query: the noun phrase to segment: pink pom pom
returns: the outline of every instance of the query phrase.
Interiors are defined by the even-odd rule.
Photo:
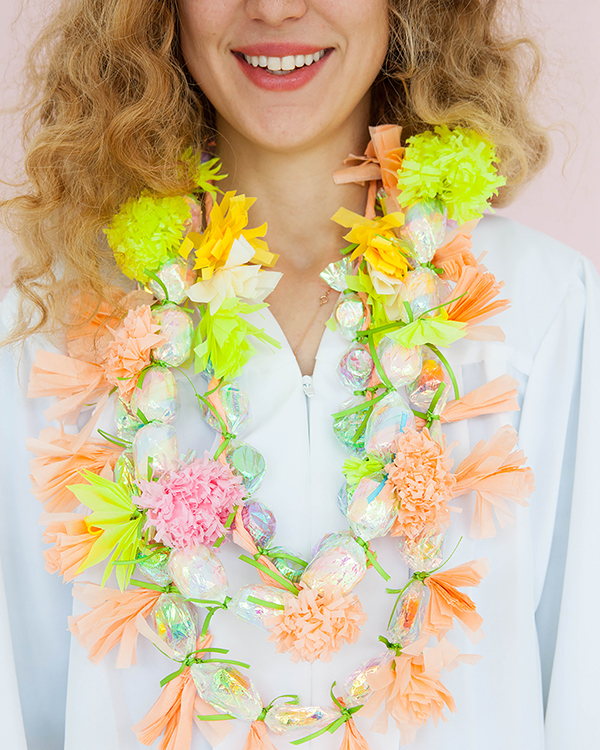
[[[200,544],[209,546],[226,533],[225,523],[234,506],[240,503],[247,492],[240,477],[234,476],[229,467],[211,459],[205,453],[205,458],[196,460],[177,471],[166,473],[157,481],[141,481],[142,496],[136,500],[137,506],[148,509],[146,527],[153,526],[157,529],[155,539],[172,548],[183,549]]]

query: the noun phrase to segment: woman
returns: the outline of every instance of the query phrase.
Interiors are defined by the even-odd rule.
[[[22,363],[33,367],[33,395],[73,396],[60,388],[75,367],[104,367],[97,389],[75,393],[75,414],[61,400],[48,416],[78,423],[64,430],[96,441],[115,434],[112,384],[130,411],[118,413],[120,436],[154,427],[136,405],[138,379],[116,366],[118,345],[129,346],[152,297],[106,290],[107,281],[131,291],[100,234],[104,228],[120,268],[163,300],[172,283],[151,262],[156,234],[127,257],[128,227],[142,228],[141,206],[157,213],[160,197],[205,193],[203,223],[193,202],[181,248],[198,270],[187,296],[203,315],[195,341],[198,368],[215,376],[209,389],[202,376],[175,370],[182,406],[176,421],[181,459],[145,481],[137,460],[134,523],[146,512],[157,535],[129,553],[144,556],[186,548],[155,502],[157,489],[187,467],[207,472],[237,506],[259,470],[234,464],[232,432],[265,457],[268,469],[256,495],[277,517],[276,539],[262,538],[247,516],[219,516],[220,530],[233,521],[234,540],[217,549],[229,576],[229,594],[260,580],[251,563],[263,565],[262,618],[279,652],[262,631],[213,606],[210,622],[214,658],[252,664],[250,674],[265,708],[279,695],[297,695],[300,706],[328,707],[322,724],[304,721],[304,732],[272,738],[278,749],[335,721],[346,726],[306,742],[306,747],[337,748],[345,731],[347,746],[386,749],[400,746],[394,721],[386,735],[370,730],[378,705],[344,714],[329,698],[330,688],[353,709],[344,681],[365,659],[380,658],[363,703],[377,693],[394,719],[416,748],[561,748],[592,743],[596,722],[592,705],[597,658],[590,647],[597,606],[590,595],[597,566],[591,554],[597,512],[592,469],[599,442],[594,422],[600,406],[592,378],[598,339],[597,279],[584,259],[550,239],[492,216],[474,229],[472,254],[456,220],[433,249],[460,243],[456,270],[439,255],[416,258],[417,239],[401,229],[406,207],[396,185],[410,161],[406,138],[442,125],[474,130],[496,144],[502,180],[487,179],[499,203],[543,165],[547,147],[544,134],[531,120],[519,84],[516,43],[497,32],[497,3],[267,0],[151,2],[67,2],[42,41],[50,52],[35,134],[26,157],[32,192],[13,203],[24,249],[2,316],[15,341],[28,335]],[[452,476],[433,401],[421,407],[429,432],[409,412],[394,438],[427,442],[449,497],[461,481],[460,464],[497,434],[511,441],[515,427],[537,480],[529,509],[496,501],[502,528],[496,528],[482,493],[455,501],[443,559],[457,547],[448,569],[488,556],[491,571],[469,602],[457,607],[467,630],[436,627],[431,609],[419,608],[431,631],[386,630],[392,600],[374,569],[345,597],[340,635],[330,660],[319,625],[320,659],[304,645],[301,629],[271,624],[265,597],[287,616],[315,587],[295,587],[296,576],[272,578],[300,557],[308,562],[323,535],[349,528],[335,501],[344,465],[352,505],[352,467],[375,485],[369,503],[388,493],[406,552],[409,539],[405,478],[417,463],[416,452],[372,452],[370,475],[359,449],[360,426],[390,377],[365,332],[390,319],[398,332],[415,320],[414,296],[403,298],[409,273],[443,274],[438,325],[465,333],[468,322],[453,316],[448,291],[476,269],[482,255],[514,306],[498,305],[505,342],[491,330],[457,341],[446,357],[462,396],[510,375],[500,412],[488,403],[476,418],[444,425],[447,445],[457,439]],[[8,357],[4,361],[7,498],[2,547],[17,678],[10,662],[5,679],[6,730],[12,747],[24,747],[17,686],[30,747],[59,747],[66,686],[66,749],[138,748],[160,735],[168,706],[183,716],[165,723],[175,749],[208,747],[200,730],[188,738],[193,714],[234,713],[240,705],[220,704],[206,686],[178,703],[171,694],[192,680],[179,673],[161,695],[160,681],[176,668],[155,647],[181,660],[192,648],[174,654],[139,618],[138,663],[127,670],[115,669],[114,651],[96,665],[86,658],[100,642],[85,613],[100,610],[104,588],[77,588],[69,657],[62,629],[70,607],[67,589],[43,572],[35,506],[28,495],[23,444],[46,426],[39,401],[25,401]],[[52,451],[72,450],[71,438],[49,432],[28,447],[35,453],[34,490],[50,512],[71,512],[78,504],[63,486],[44,493],[41,466],[50,467]],[[250,228],[268,222],[268,247],[241,223],[226,243],[225,220],[210,210],[216,188],[258,198],[250,213]],[[388,527],[358,552],[399,591],[410,576]],[[251,724],[255,747],[270,747],[265,727],[284,729],[246,699],[244,721],[233,721],[220,748],[242,748]],[[241,304],[268,302],[269,309],[243,310],[250,338],[230,338],[218,350],[214,322],[242,285]],[[329,287],[350,227],[352,257],[361,249],[360,220],[337,213],[340,206],[379,225],[366,244],[369,265],[347,262],[339,282]],[[353,375],[343,386],[334,372],[349,345],[344,325],[374,373],[358,387]],[[52,331],[57,353],[71,357],[56,390],[43,381],[40,332]],[[248,394],[253,421],[242,429],[227,409],[227,394],[216,390],[221,374]],[[532,477],[522,458],[513,453],[498,472],[521,478],[503,496],[526,505]],[[338,331],[323,328],[346,285],[358,284],[358,325],[337,314]],[[226,463],[182,455],[211,448],[212,432],[197,412],[198,400],[222,438]],[[406,712],[381,686],[412,669],[411,709]],[[108,441],[94,472],[131,486]],[[473,507],[488,509],[484,541],[469,537]],[[164,346],[164,324],[153,319],[144,330],[148,350]],[[71,536],[62,517],[45,517],[47,542]],[[482,663],[439,675],[458,653],[483,655]],[[89,546],[108,529],[97,518],[78,532]],[[435,566],[410,565],[427,597]],[[211,161],[201,163],[190,150],[211,150],[222,161],[221,182]],[[228,278],[224,262],[240,252],[244,277]],[[370,125],[402,125],[402,147],[398,128],[375,128],[366,159],[343,160],[366,151]],[[480,582],[488,566],[482,561],[468,568],[468,586]],[[98,510],[86,484],[72,490],[83,505]],[[426,719],[455,704],[459,713],[436,725]],[[157,584],[147,568],[140,595],[152,598]],[[100,583],[102,567],[83,571],[78,580]],[[336,419],[344,448],[331,431],[331,413],[349,411]],[[264,552],[272,544],[284,547],[293,560]],[[128,554],[122,554],[116,575],[129,577]],[[450,517],[446,500],[438,508],[441,529]],[[390,253],[377,256],[375,235],[382,236]],[[450,374],[439,379],[440,395],[448,399]],[[65,574],[65,561],[58,552],[49,565]],[[456,137],[443,129],[430,136],[436,143]],[[117,667],[131,663],[131,653],[118,652]],[[77,413],[88,400],[100,405],[94,412]],[[221,722],[199,721],[209,736]],[[486,639],[479,643],[479,614],[485,619]],[[197,648],[208,648],[206,633],[197,631]],[[375,272],[384,256],[397,266]],[[365,287],[361,267],[379,287]],[[107,345],[115,356],[109,380]],[[426,686],[412,684],[425,668]],[[430,348],[427,362],[443,369]],[[427,219],[440,222],[444,205]],[[169,569],[180,590],[186,581]]]

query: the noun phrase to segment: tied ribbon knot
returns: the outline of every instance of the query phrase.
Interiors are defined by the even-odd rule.
[[[428,408],[426,413],[413,410],[414,415],[426,420],[426,425],[429,430],[434,420],[440,420],[441,416],[435,412],[435,409],[444,392],[446,385],[443,381],[438,386]]]
[[[334,696],[333,689],[337,683],[333,682],[330,691],[330,695],[333,702],[340,711],[342,715],[323,728],[303,738],[289,742],[293,745],[300,745],[305,743],[322,735],[327,732],[333,734],[338,728],[342,726],[352,718],[353,714],[360,710],[363,706],[362,704],[354,707],[348,708]]]
[[[268,713],[273,707],[277,701],[283,698],[290,698],[291,700],[285,702],[286,704],[291,705],[299,705],[300,701],[299,695],[295,694],[282,694],[273,699],[268,705],[264,707],[256,719],[256,721],[264,721]]]
[[[262,547],[258,544],[256,545],[257,551],[253,556],[255,561],[259,559],[262,556],[269,558],[279,558],[289,560],[298,564],[303,568],[307,568],[307,562],[296,556],[279,550],[275,548]]]
[[[369,543],[360,537],[354,536],[356,541],[363,549],[370,564],[379,574],[384,580],[389,581],[391,577],[382,567],[378,562],[375,553],[371,549]]]
[[[188,667],[194,664],[202,662],[208,662],[221,661],[216,659],[205,660],[197,654],[203,654],[210,651],[217,653],[225,654],[229,653],[227,649],[223,649],[211,647],[206,648],[198,649],[186,655],[186,656],[180,663],[180,667],[174,672],[168,675],[160,681],[160,686],[163,687],[178,676]],[[223,660],[225,661],[229,663],[229,660]]]
[[[402,653],[403,647],[400,643],[393,643],[388,640],[385,636],[379,636],[378,639],[381,642],[390,650],[394,651],[395,655],[398,656]]]

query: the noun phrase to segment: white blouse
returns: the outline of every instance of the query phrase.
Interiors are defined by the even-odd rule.
[[[507,422],[519,429],[521,445],[536,476],[536,488],[528,508],[514,507],[516,520],[488,541],[468,538],[474,502],[470,494],[454,501],[464,512],[454,513],[445,548],[447,555],[464,536],[450,566],[487,555],[492,569],[478,589],[467,589],[484,621],[485,638],[474,647],[458,627],[447,636],[463,652],[483,655],[476,666],[463,665],[441,678],[456,700],[457,712],[436,727],[430,722],[416,734],[415,750],[560,750],[597,747],[600,730],[599,694],[600,650],[597,645],[599,561],[600,497],[595,470],[600,459],[600,299],[598,278],[589,261],[550,238],[499,217],[486,217],[475,230],[473,250],[505,285],[504,295],[514,302],[511,308],[491,321],[505,330],[505,344],[461,340],[446,351],[463,394],[507,372],[518,380],[521,411],[480,417],[444,426],[448,442],[459,441],[452,454],[455,468],[480,439],[488,439]],[[0,359],[1,496],[0,534],[3,589],[0,593],[0,746],[12,750],[59,750],[79,750],[130,750],[142,748],[129,728],[143,717],[160,693],[159,680],[173,669],[172,663],[142,636],[138,641],[138,664],[127,670],[116,670],[112,651],[98,667],[90,663],[84,650],[66,631],[67,614],[87,611],[79,602],[72,603],[68,586],[44,570],[38,502],[30,495],[25,439],[40,432],[49,399],[28,400],[23,396],[34,352],[43,342],[30,341],[22,354],[19,373],[9,351]],[[333,434],[331,416],[348,396],[334,370],[348,342],[338,333],[325,330],[312,378],[303,378],[293,354],[273,316],[266,310],[253,320],[282,343],[280,351],[261,345],[238,381],[250,399],[251,419],[240,437],[264,454],[268,472],[255,496],[272,509],[278,521],[275,541],[307,558],[324,533],[348,528],[335,500],[343,480],[340,468],[347,455]],[[215,646],[231,649],[227,657],[251,663],[250,673],[265,704],[282,693],[297,693],[303,705],[328,705],[331,683],[341,684],[359,664],[384,649],[376,638],[385,632],[393,597],[385,593],[385,582],[371,569],[356,589],[368,618],[358,643],[344,646],[329,663],[294,664],[286,654],[277,653],[264,632],[220,610],[211,620]],[[179,379],[182,407],[176,424],[181,452],[210,449],[215,437],[200,416],[191,388]],[[379,561],[392,576],[391,586],[400,587],[410,575],[398,556],[396,538],[374,540]],[[232,591],[259,578],[251,568],[238,560],[241,550],[229,542],[221,548]],[[391,722],[387,736],[369,732],[370,720],[354,717],[372,750],[397,750],[400,736]],[[250,725],[237,721],[219,749],[241,750]],[[342,729],[300,746],[312,750],[339,750]],[[14,313],[14,297],[9,293],[2,306],[5,327]],[[295,737],[272,739],[277,749],[292,748]],[[195,730],[193,750],[209,747],[200,732]],[[110,408],[99,425],[112,432]],[[94,581],[94,570],[81,577]]]

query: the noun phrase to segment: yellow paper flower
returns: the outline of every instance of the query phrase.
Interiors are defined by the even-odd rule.
[[[404,225],[404,213],[396,212],[370,220],[341,207],[331,219],[344,227],[350,228],[350,232],[343,238],[357,245],[351,256],[351,260],[362,255],[373,268],[389,276],[399,279],[403,279],[409,269],[406,255],[402,252],[403,242],[396,235],[394,230]]]
[[[200,269],[202,280],[209,280],[216,269],[224,266],[228,259],[234,240],[243,237],[251,244],[255,252],[252,262],[272,267],[279,256],[269,253],[267,244],[262,238],[266,232],[266,223],[254,229],[246,229],[248,222],[248,211],[256,199],[248,198],[244,195],[236,195],[234,191],[226,192],[220,204],[215,203],[211,211],[209,224],[203,234],[189,233],[179,251],[186,259],[191,250],[195,247],[195,269]]]

